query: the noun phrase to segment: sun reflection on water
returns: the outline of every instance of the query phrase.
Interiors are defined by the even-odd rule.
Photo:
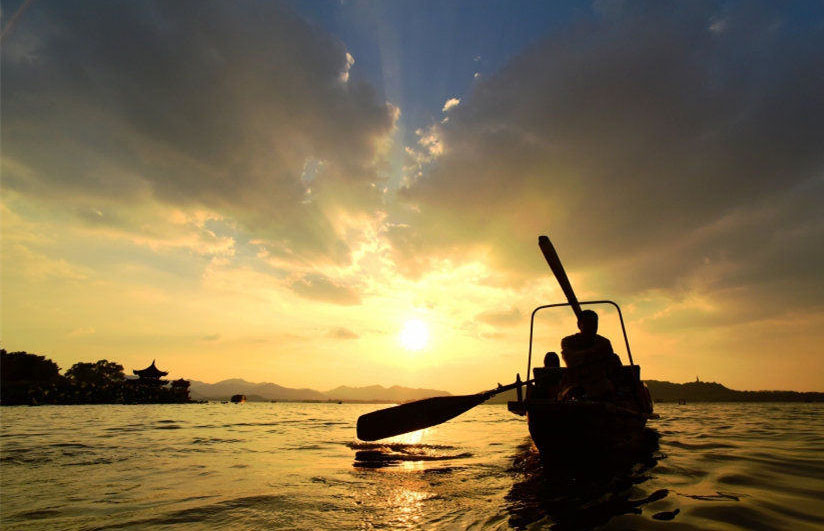
[[[433,495],[423,491],[401,488],[393,494],[389,501],[389,505],[397,511],[397,520],[401,523],[407,525],[413,524],[419,521],[422,514],[423,502]]]

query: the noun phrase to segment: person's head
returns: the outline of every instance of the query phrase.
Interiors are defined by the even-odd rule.
[[[558,354],[555,352],[546,352],[544,359],[544,367],[556,368],[560,367],[560,360]]]
[[[598,317],[597,313],[591,310],[583,310],[578,321],[578,327],[583,335],[593,336],[597,333],[598,327]]]

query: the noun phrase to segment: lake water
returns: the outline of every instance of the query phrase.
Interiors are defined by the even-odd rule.
[[[441,426],[394,440],[392,445],[357,444],[354,426],[358,415],[385,406],[342,404],[248,403],[240,405],[212,403],[191,405],[6,407],[1,409],[0,524],[5,529],[209,528],[250,529],[277,528],[322,529],[422,528],[471,529],[541,528],[576,529],[824,529],[824,404],[662,404],[655,407],[661,418],[649,424],[660,433],[660,445],[638,464],[619,472],[583,477],[540,470],[540,462],[529,448],[525,421],[508,413],[504,406],[481,406]]]

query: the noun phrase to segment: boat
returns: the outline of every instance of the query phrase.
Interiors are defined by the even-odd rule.
[[[531,367],[536,314],[542,310],[570,306],[570,302],[544,305],[533,309],[530,326],[530,340],[527,371],[531,370],[534,378],[524,386],[518,400],[508,402],[508,410],[517,415],[526,416],[531,437],[541,454],[558,453],[563,455],[600,452],[605,450],[616,451],[636,448],[647,439],[644,430],[647,420],[654,417],[651,396],[640,378],[640,366],[633,361],[621,310],[617,303],[607,300],[579,302],[581,306],[605,304],[612,305],[618,312],[630,365],[623,365],[616,370],[611,379],[615,389],[608,399],[592,399],[585,396],[563,396],[563,383],[569,369],[565,367]]]
[[[534,377],[525,384],[525,392],[518,387],[517,400],[508,402],[508,410],[517,415],[526,416],[531,437],[542,456],[555,455],[565,456],[574,455],[602,456],[642,448],[649,439],[649,433],[645,431],[646,421],[654,416],[651,395],[640,377],[640,367],[634,363],[620,305],[610,300],[578,301],[554,247],[546,236],[539,237],[539,245],[568,301],[537,306],[531,313],[527,373]],[[560,365],[557,355],[547,357],[544,367],[532,367],[533,342],[535,335],[535,317],[540,312],[569,306],[580,321],[584,312],[582,306],[611,305],[618,313],[629,365],[601,366],[601,378],[609,381],[609,393],[588,393],[585,387],[575,389],[582,369],[571,370]]]
[[[246,401],[246,395],[240,394],[236,394],[231,397],[230,401],[233,403],[245,403]]]

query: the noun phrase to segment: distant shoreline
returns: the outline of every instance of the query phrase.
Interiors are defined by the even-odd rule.
[[[0,405],[47,405],[182,403],[199,403],[204,401],[227,402],[235,395],[242,395],[250,402],[344,403],[365,404],[399,404],[439,396],[452,396],[445,390],[376,385],[359,387],[340,386],[327,392],[306,388],[291,388],[268,382],[255,383],[236,378],[210,383],[181,379],[170,381],[150,377],[137,379],[125,375],[122,365],[102,359],[94,363],[78,362],[62,375],[54,362],[42,356],[25,352],[9,353],[0,348]],[[824,392],[770,391],[735,391],[715,382],[704,382],[697,380],[680,384],[665,381],[645,380],[653,401],[658,403],[677,402],[771,403],[793,402],[824,402]],[[512,389],[487,401],[492,404],[517,400],[516,390]],[[143,374],[146,370],[133,372]]]
[[[680,402],[693,403],[803,403],[807,402],[816,403],[824,402],[824,392],[772,391],[740,391],[730,389],[719,383],[698,381],[679,384],[665,381],[645,380],[647,386],[654,403],[676,403]],[[508,392],[493,398],[490,402],[497,403],[503,403],[516,400],[515,390]]]

